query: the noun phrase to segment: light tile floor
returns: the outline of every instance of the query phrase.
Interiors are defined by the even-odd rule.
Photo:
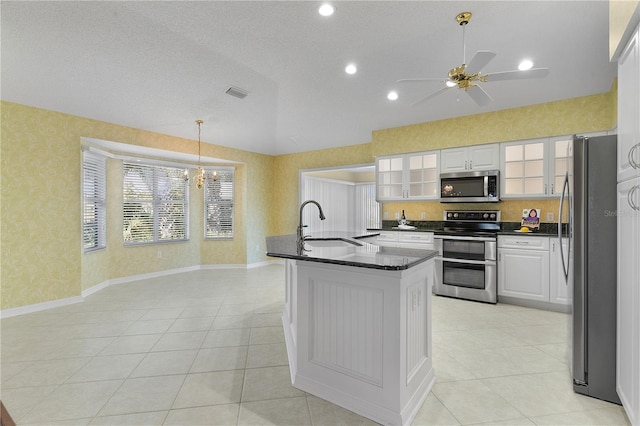
[[[283,308],[284,270],[279,264],[248,270],[205,270],[111,286],[74,305],[5,319],[1,323],[1,398],[18,424],[119,425],[232,425],[267,424],[290,425],[368,425],[371,421],[291,387],[280,317]],[[624,425],[629,423],[621,407],[573,393],[565,360],[567,315],[504,304],[491,305],[438,297],[433,298],[433,353],[437,382],[414,421],[414,425],[501,424],[517,425],[546,424],[579,424]]]

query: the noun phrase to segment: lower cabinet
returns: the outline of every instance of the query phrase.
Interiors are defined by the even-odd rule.
[[[640,257],[640,176],[618,184],[617,218],[618,228],[617,251],[618,255],[617,264],[617,278],[618,282],[617,301],[617,392],[632,425],[640,425],[640,265],[638,261]]]
[[[560,251],[557,238],[544,236],[498,236],[498,297],[508,301],[530,301],[537,302],[536,307],[544,307],[545,305],[568,306],[567,288],[560,256]]]
[[[430,250],[434,250],[433,232],[419,232],[397,231],[380,231],[374,244],[381,246],[395,247],[410,248]]]

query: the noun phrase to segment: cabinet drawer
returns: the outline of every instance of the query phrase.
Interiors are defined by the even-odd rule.
[[[399,241],[409,243],[422,243],[429,244],[433,243],[434,234],[430,232],[399,232]]]
[[[549,250],[549,237],[525,236],[498,236],[498,248],[515,248],[520,249],[543,250]]]
[[[376,240],[377,244],[382,244],[397,243],[398,239],[398,236],[396,232],[382,231],[378,235]]]

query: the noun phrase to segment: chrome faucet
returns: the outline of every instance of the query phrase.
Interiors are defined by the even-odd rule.
[[[304,251],[309,251],[304,248],[304,242],[305,238],[303,234],[303,228],[302,217],[303,209],[307,204],[312,203],[318,207],[319,211],[319,218],[324,221],[326,218],[323,212],[322,208],[318,202],[313,200],[307,200],[301,204],[299,214],[299,224],[297,230],[297,243],[298,253],[302,253]]]

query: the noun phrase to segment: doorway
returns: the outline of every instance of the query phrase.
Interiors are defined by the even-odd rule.
[[[303,212],[303,223],[306,227],[304,234],[310,234],[331,231],[343,231],[359,233],[364,233],[367,228],[379,228],[381,224],[381,206],[376,200],[375,169],[374,164],[367,164],[342,167],[300,170],[300,194],[299,204],[307,200],[316,200],[322,207],[327,220],[321,221],[317,211],[311,207],[307,207]]]

